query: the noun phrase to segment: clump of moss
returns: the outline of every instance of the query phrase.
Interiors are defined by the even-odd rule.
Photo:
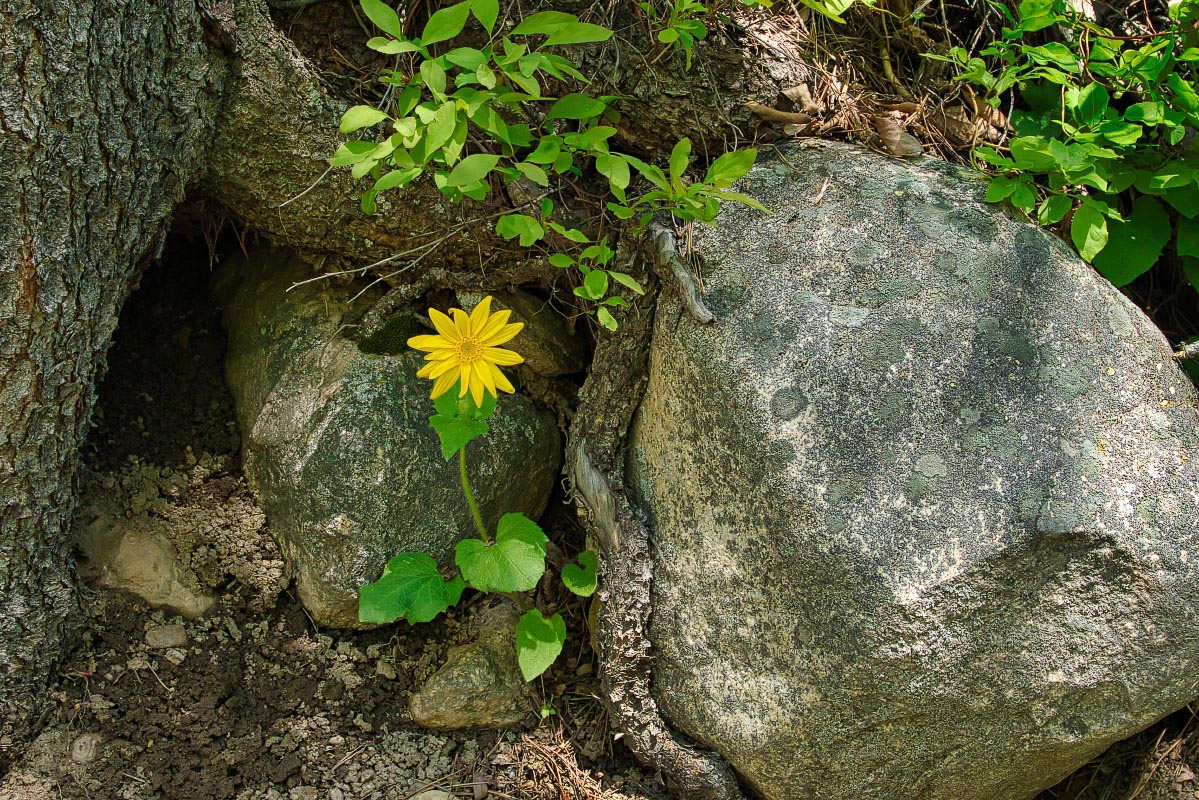
[[[401,313],[393,316],[376,332],[358,342],[359,350],[364,353],[374,355],[386,354],[395,355],[408,351],[407,340],[411,337],[419,334],[423,331],[420,323],[415,315],[408,313]]]

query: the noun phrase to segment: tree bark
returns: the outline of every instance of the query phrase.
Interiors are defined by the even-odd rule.
[[[203,161],[203,147],[214,120],[222,76],[210,67],[195,5],[188,0],[3,0],[0,4],[0,148],[0,324],[0,650],[0,774],[5,771],[47,707],[45,691],[76,615],[67,532],[75,506],[74,483],[77,452],[87,432],[98,377],[121,305],[145,259],[160,249],[169,215]]]
[[[372,271],[413,296],[432,284],[494,289],[528,280],[548,282],[542,261],[495,237],[493,217],[518,202],[501,194],[485,204],[450,205],[426,180],[390,197],[379,215],[367,218],[357,207],[361,189],[344,170],[327,170],[327,160],[339,144],[338,119],[351,100],[336,96],[307,58],[273,24],[263,0],[0,0],[0,220],[0,608],[0,774],[5,771],[48,708],[44,691],[68,639],[75,607],[67,533],[75,503],[75,466],[118,312],[143,263],[159,251],[174,206],[193,181],[244,223],[330,267]],[[592,511],[593,529],[605,542],[606,610],[601,622],[603,682],[613,716],[636,752],[694,797],[736,797],[736,783],[722,761],[681,741],[659,717],[649,689],[651,654],[645,638],[651,572],[647,531],[623,494],[621,450],[628,421],[638,401],[653,308],[652,295],[630,309],[618,335],[602,338],[572,433],[568,462],[581,502]],[[738,144],[746,134],[746,99],[771,104],[777,91],[806,77],[797,58],[762,56],[762,41],[784,42],[765,17],[760,30],[740,29],[745,48],[715,34],[697,46],[693,72],[657,43],[633,4],[504,2],[502,18],[511,21],[542,6],[569,10],[619,31],[612,41],[592,48],[582,62],[595,73],[588,92],[620,95],[619,147],[651,157],[689,135],[698,154],[716,155]]]

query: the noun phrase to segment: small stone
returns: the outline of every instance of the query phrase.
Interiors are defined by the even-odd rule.
[[[429,789],[412,796],[411,800],[454,800],[454,796],[448,792],[441,790]]]
[[[189,643],[183,624],[172,624],[170,625],[156,625],[146,631],[145,640],[148,646],[157,649],[162,649],[184,647]]]
[[[392,680],[396,679],[397,675],[395,668],[389,661],[381,659],[376,663],[376,674],[388,680]]]
[[[70,758],[76,763],[81,765],[91,763],[99,756],[103,739],[99,733],[90,732],[82,734],[73,740],[70,746]]]
[[[184,650],[177,648],[171,648],[166,651],[164,655],[165,659],[174,665],[178,666],[183,663],[187,656],[186,652]]]
[[[126,669],[134,671],[148,669],[150,665],[147,659],[139,657],[130,659],[126,662]]]

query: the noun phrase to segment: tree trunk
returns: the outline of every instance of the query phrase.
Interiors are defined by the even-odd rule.
[[[328,266],[373,272],[414,296],[432,285],[489,290],[529,280],[553,282],[541,259],[495,237],[492,218],[513,202],[501,196],[487,203],[452,206],[424,181],[390,198],[386,212],[369,218],[357,208],[360,189],[343,170],[328,171],[327,160],[339,143],[338,116],[355,101],[337,96],[310,61],[274,26],[263,0],[0,0],[0,284],[0,713],[0,775],[5,771],[46,710],[45,689],[69,636],[75,606],[67,535],[73,509],[76,454],[86,434],[98,379],[120,308],[143,263],[159,251],[172,210],[193,181],[244,223]],[[606,595],[601,656],[608,707],[636,753],[696,797],[734,797],[738,790],[720,759],[690,748],[661,721],[649,690],[651,654],[644,638],[651,575],[647,532],[624,497],[621,452],[627,422],[638,401],[654,303],[651,295],[635,306],[620,333],[602,342],[572,430],[568,463],[581,503],[591,509],[593,530],[604,542]],[[761,42],[784,40],[765,17],[761,31],[741,30],[751,50],[715,34],[697,46],[693,72],[656,42],[633,4],[550,3],[505,3],[500,18],[513,20],[543,7],[571,10],[622,32],[582,60],[595,73],[587,92],[618,95],[622,115],[616,146],[650,157],[689,135],[698,154],[718,155],[745,136],[746,99],[771,104],[778,90],[805,78],[799,59],[763,55]]]
[[[0,206],[0,480],[0,774],[33,730],[47,705],[45,691],[77,613],[67,535],[75,503],[74,485],[77,451],[86,434],[98,376],[123,302],[143,262],[160,248],[169,216],[201,162],[222,79],[209,68],[199,17],[191,0],[2,0],[0,8]]]

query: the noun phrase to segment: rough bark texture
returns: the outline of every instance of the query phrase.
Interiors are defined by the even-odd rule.
[[[498,193],[494,204],[449,205],[425,182],[389,199],[379,215],[367,217],[358,210],[359,186],[343,171],[325,167],[338,142],[337,119],[353,101],[333,93],[310,61],[274,25],[262,0],[0,0],[0,152],[6,169],[0,185],[0,520],[0,773],[32,730],[74,609],[66,535],[74,504],[74,467],[117,314],[142,262],[159,248],[171,211],[193,179],[237,217],[276,241],[336,267],[374,268],[409,298],[434,285],[492,290],[527,281],[551,283],[542,263],[500,242],[492,233],[494,215],[517,202]],[[622,441],[640,389],[653,305],[649,299],[629,310],[619,336],[603,338],[574,428],[570,455],[573,476],[605,539],[607,599],[601,630],[609,707],[638,753],[695,797],[734,797],[736,783],[723,763],[678,741],[659,717],[649,692],[649,652],[644,637],[650,576],[647,533],[623,496]],[[589,91],[622,95],[619,146],[646,155],[668,150],[680,136],[691,136],[697,153],[722,151],[744,137],[745,99],[770,103],[779,89],[805,77],[767,17],[759,30],[735,27],[696,48],[696,68],[685,74],[680,55],[665,52],[632,4],[504,3],[504,25],[543,6],[569,10],[618,30],[616,38],[584,55],[585,68],[597,71]]]
[[[650,691],[652,655],[646,633],[651,611],[652,566],[648,527],[632,507],[625,492],[624,443],[628,427],[645,389],[646,368],[655,307],[656,287],[651,287],[646,297],[628,309],[618,331],[601,339],[572,424],[566,462],[575,496],[588,510],[587,528],[600,545],[603,566],[595,637],[599,652],[602,697],[613,721],[626,735],[625,743],[644,762],[661,770],[669,783],[683,796],[700,800],[732,800],[742,797],[735,777],[721,756],[693,747],[667,726]],[[663,242],[655,256],[661,258],[674,252]],[[659,232],[653,240],[658,243],[665,234]]]
[[[220,80],[208,67],[199,16],[192,0],[5,0],[0,5],[0,160],[5,166],[0,182],[0,459],[0,759],[1,773],[36,723],[75,608],[66,533],[74,507],[74,467],[93,404],[95,382],[121,306],[143,260],[161,245],[166,221],[201,160],[201,146],[212,123]]]

